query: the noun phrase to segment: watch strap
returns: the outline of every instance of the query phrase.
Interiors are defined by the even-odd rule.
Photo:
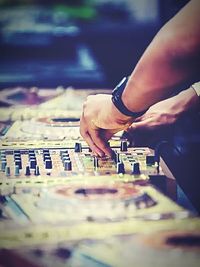
[[[145,112],[146,111],[138,112],[133,112],[128,109],[124,104],[122,100],[122,94],[125,88],[128,81],[129,77],[124,77],[120,82],[114,89],[112,93],[112,101],[116,108],[123,114],[127,116],[134,117],[138,117],[144,114]]]

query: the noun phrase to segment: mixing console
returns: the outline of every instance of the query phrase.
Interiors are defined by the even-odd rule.
[[[2,108],[0,146],[0,265],[8,267],[19,266],[25,267],[84,266],[108,267],[115,266],[132,266],[136,263],[141,263],[142,267],[156,266],[154,258],[159,259],[160,266],[165,266],[169,261],[171,266],[175,266],[174,259],[178,262],[178,266],[198,266],[200,261],[198,254],[194,252],[188,244],[179,247],[179,254],[175,253],[172,245],[168,246],[169,242],[167,238],[171,238],[171,231],[176,239],[180,234],[181,238],[190,235],[192,246],[198,249],[196,241],[199,237],[200,221],[195,216],[172,201],[161,193],[150,183],[154,180],[167,182],[165,170],[160,162],[158,151],[155,152],[146,147],[133,147],[122,132],[117,133],[109,142],[113,152],[112,157],[95,157],[79,133],[79,120],[83,98],[90,93],[70,90],[62,92],[55,98],[33,106],[26,105],[7,108]],[[162,251],[162,247],[169,248],[170,256]],[[159,237],[159,246],[154,240],[148,243],[153,237]],[[148,261],[141,260],[143,251]],[[184,248],[187,252],[187,257],[184,257]],[[184,265],[188,258],[190,263]],[[122,241],[126,239],[127,245]],[[136,253],[132,253],[135,248]]]
[[[121,147],[113,149],[113,158],[106,157],[100,158],[92,155],[92,154],[88,148],[83,148],[80,142],[76,142],[73,150],[72,148],[65,149],[34,149],[0,150],[0,157],[1,179],[11,179],[16,178],[21,179],[29,177],[32,178],[40,176],[45,177],[67,177],[79,175],[88,176],[111,175],[109,176],[130,175],[134,179],[147,179],[151,175],[164,175],[161,169],[156,164],[154,155],[152,153],[148,148],[128,148],[127,141],[121,141]]]

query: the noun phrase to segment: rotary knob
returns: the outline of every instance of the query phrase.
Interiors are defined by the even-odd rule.
[[[72,164],[71,160],[68,160],[64,161],[64,170],[69,171],[73,170],[72,169]]]
[[[155,156],[153,155],[147,155],[146,158],[146,165],[154,165],[155,163]]]
[[[123,140],[121,141],[120,150],[122,152],[126,152],[128,148],[127,141]]]
[[[80,153],[78,152],[82,152],[82,146],[80,142],[77,142],[75,143],[74,152]]]
[[[125,172],[124,163],[122,162],[118,162],[117,165],[117,173],[120,174],[124,174]]]
[[[133,165],[132,174],[136,174],[136,175],[140,174],[140,166],[139,162],[137,162],[133,163],[132,167]]]

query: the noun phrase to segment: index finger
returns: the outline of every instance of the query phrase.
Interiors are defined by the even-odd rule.
[[[96,146],[91,137],[88,131],[88,127],[89,128],[86,122],[85,121],[83,114],[82,115],[80,121],[80,133],[81,135],[84,139],[93,152],[98,155],[102,157],[103,155],[104,157],[104,152]]]
[[[109,146],[104,134],[104,130],[100,128],[95,128],[97,129],[91,128],[88,131],[88,132],[94,144],[102,151],[107,155],[110,156],[112,155],[112,150]]]

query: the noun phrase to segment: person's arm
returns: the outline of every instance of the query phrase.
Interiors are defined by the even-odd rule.
[[[193,79],[195,72],[200,69],[196,66],[200,61],[200,33],[199,29],[200,21],[200,2],[197,0],[192,0],[170,21],[161,29],[148,47],[134,70],[122,95],[122,101],[129,110],[136,112],[145,110],[155,103],[166,98],[171,94],[175,87],[181,86],[185,82]],[[112,102],[110,95],[97,95],[86,99],[88,100],[84,103],[83,112],[80,123],[80,133],[94,152],[99,155],[107,154],[111,155],[111,150],[107,144],[107,140],[115,133],[121,129],[126,129],[133,122],[134,118],[126,116],[119,111]]]
[[[192,79],[200,68],[200,32],[199,28],[200,22],[200,1],[194,0],[188,3],[185,7],[160,30],[146,50],[132,73],[126,88],[122,96],[122,99],[126,107],[133,111],[140,111],[144,110],[157,102],[170,96],[176,86],[180,88],[182,84]]]
[[[183,91],[176,95],[165,100],[163,100],[151,106],[142,116],[135,119],[131,126],[129,127],[128,132],[131,134],[138,130],[154,130],[159,129],[162,127],[167,127],[173,124],[178,120],[186,113],[193,111],[198,111],[200,107],[199,97],[196,91],[195,91],[192,86],[188,89]]]

